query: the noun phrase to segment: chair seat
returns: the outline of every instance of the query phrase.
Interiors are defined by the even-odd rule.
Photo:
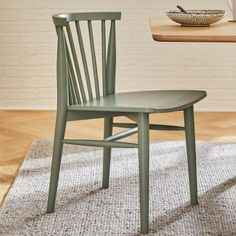
[[[143,91],[122,93],[118,93],[106,97],[102,97],[96,100],[95,100],[77,105],[68,106],[68,110],[91,111],[100,111],[123,112],[144,112],[149,113],[162,112],[166,112],[179,111],[184,109],[196,103],[206,97],[206,92],[199,90],[157,90],[153,91]]]

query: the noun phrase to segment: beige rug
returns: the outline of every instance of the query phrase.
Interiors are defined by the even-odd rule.
[[[46,214],[47,195],[49,182],[52,144],[47,141],[39,140],[33,143],[26,160],[18,177],[9,193],[0,213],[0,235],[27,235],[31,236],[58,235],[84,235],[88,236],[99,235],[103,236],[108,235],[139,235],[138,165],[137,151],[133,149],[114,149],[112,161],[111,172],[110,188],[106,190],[101,190],[102,162],[102,149],[71,146],[65,146],[60,178],[55,214]],[[189,206],[189,196],[185,146],[183,142],[160,142],[151,145],[150,172],[150,235],[177,235],[181,236],[190,235],[236,235],[236,144],[200,142],[197,145],[200,204],[195,207]]]

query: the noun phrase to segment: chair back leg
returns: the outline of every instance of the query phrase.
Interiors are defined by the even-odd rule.
[[[56,198],[56,195],[58,183],[61,161],[63,146],[62,140],[64,139],[65,130],[66,126],[66,112],[61,112],[61,111],[57,113],[56,124],[54,141],[53,148],[53,152],[51,169],[51,173],[49,191],[48,200],[47,213],[55,212],[54,211],[55,202]]]
[[[195,205],[198,204],[197,182],[197,178],[196,161],[196,156],[195,137],[194,117],[194,113],[193,106],[190,107],[184,110],[185,133],[186,137],[186,142],[188,169],[189,179],[190,191],[191,205]]]
[[[145,113],[140,113],[138,116],[138,141],[139,149],[138,147],[139,167],[139,173],[140,195],[140,211],[141,229],[141,233],[145,234],[148,233],[149,229],[149,114]]]
[[[109,147],[104,147],[103,150],[103,171],[102,188],[104,189],[108,188],[109,184],[110,166],[111,152],[111,148]],[[111,117],[107,118],[105,118],[104,123],[104,139],[112,135],[112,128],[113,118]]]

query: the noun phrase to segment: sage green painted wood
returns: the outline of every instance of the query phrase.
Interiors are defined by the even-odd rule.
[[[91,85],[89,72],[88,67],[84,45],[83,41],[82,32],[81,30],[79,21],[75,23],[76,25],[77,34],[80,48],[81,55],[84,69],[84,72],[86,80],[87,88],[88,90],[89,100],[92,100],[93,98],[92,89]]]
[[[154,130],[160,130],[175,131],[184,131],[185,129],[185,128],[180,126],[166,125],[160,125],[150,124],[149,129]]]
[[[61,109],[66,110],[67,104],[68,106],[67,98],[68,94],[67,93],[68,88],[67,87],[68,84],[67,83],[68,73],[66,61],[66,56],[65,39],[64,35],[63,28],[59,27],[56,28],[57,32],[58,39],[57,56],[57,110],[61,111]]]
[[[86,100],[86,97],[83,83],[81,73],[79,66],[79,64],[76,52],[73,38],[70,26],[71,25],[67,24],[66,27],[68,38],[70,43],[70,47],[73,58],[75,68],[77,76],[80,89],[80,94],[81,92],[82,99],[85,103]]]
[[[185,127],[179,126],[168,125],[164,125],[150,124],[149,127],[150,130],[161,130],[178,131],[184,131],[185,129]],[[129,128],[133,128],[137,126],[137,124],[131,123],[113,123],[113,127]]]
[[[77,83],[77,82],[73,66],[70,54],[67,43],[66,44],[66,51],[68,66],[69,74],[71,79],[71,83],[73,84],[74,91],[76,99],[76,104],[74,104],[74,105],[82,103],[81,102],[81,100],[79,90]]]
[[[148,233],[149,229],[149,117],[148,113],[141,113],[139,114],[138,127],[138,141],[139,149],[138,147],[139,163],[139,174],[140,194],[140,213],[141,229],[141,233],[145,234]]]
[[[103,96],[107,96],[108,94],[107,84],[106,71],[106,27],[105,20],[102,20],[101,27],[101,31],[102,31],[101,35],[102,39],[101,38],[102,44],[102,73],[103,89]]]
[[[115,29],[115,22],[113,19],[111,22],[110,31],[109,42],[108,46],[107,65],[107,76],[106,74],[108,85],[108,94],[110,95],[115,93],[115,84],[116,66],[116,41],[115,36],[116,38]]]
[[[108,136],[110,137],[104,139],[104,141],[114,141],[130,136],[136,134],[138,132],[138,128],[136,127],[128,130],[123,131],[112,136]]]
[[[125,117],[132,121],[135,121],[133,122],[138,123],[138,117],[137,113],[126,113]]]
[[[145,91],[122,93],[118,93],[110,95],[106,97],[102,97],[99,99],[84,103],[77,106],[69,106],[68,109],[71,110],[87,110],[106,111],[132,112],[162,113],[167,112],[180,111],[198,102],[207,96],[205,91],[191,90],[156,90],[154,91]]]
[[[110,169],[111,153],[111,148],[109,147],[104,147],[103,150],[103,173],[102,184],[102,188],[104,189],[108,188],[109,184]],[[111,136],[112,135],[112,131],[113,117],[109,117],[104,119],[104,137],[105,141],[107,141],[106,138]],[[111,139],[110,141],[112,141]]]
[[[67,114],[67,121],[82,120],[93,119],[102,118],[117,117],[125,115],[123,113],[115,112],[105,112],[87,111],[88,112],[82,111],[83,112],[77,111],[68,111]]]
[[[68,82],[69,92],[68,90],[69,98],[70,100],[69,105],[75,105],[80,104],[77,101],[77,100],[74,87],[72,76],[70,69],[69,67],[68,70]]]
[[[79,145],[104,147],[103,164],[103,174],[102,187],[107,188],[109,184],[109,178],[111,155],[111,148],[138,148],[139,162],[140,198],[140,207],[141,233],[148,233],[149,211],[149,129],[158,130],[173,130],[177,131],[185,129],[188,160],[191,204],[197,204],[196,154],[194,130],[193,105],[206,97],[206,91],[186,90],[168,90],[144,91],[125,93],[115,93],[116,67],[116,38],[115,21],[120,19],[121,13],[107,13],[74,13],[54,15],[53,20],[56,27],[58,38],[57,67],[57,114],[53,153],[51,176],[47,211],[51,212],[54,210],[63,143]],[[105,118],[104,129],[104,140],[64,139],[65,129],[67,121],[76,120],[93,119],[96,118]],[[168,125],[149,124],[149,114],[153,113],[170,112],[174,111],[184,111],[185,127]],[[101,58],[102,62],[101,65],[103,86],[103,97],[101,97],[99,89],[97,61],[95,47],[95,39],[93,34],[92,21],[97,20],[101,21],[101,50],[102,54]],[[90,73],[83,41],[82,32],[80,26],[81,21],[87,21],[92,63],[95,81],[95,99],[93,93],[90,81]],[[115,141],[133,134],[138,131],[138,144]],[[70,21],[74,21],[78,40],[80,53],[76,52],[76,48],[70,26]],[[113,123],[113,118],[117,116],[125,116],[134,121],[136,123]],[[122,127],[132,129],[116,134],[112,134],[112,127]],[[78,56],[80,56],[83,64],[85,78],[82,78]],[[106,23],[107,19],[111,22],[109,35],[106,35]],[[106,36],[108,39],[108,45],[106,45]]]
[[[63,146],[62,143],[62,139],[64,138],[66,123],[66,119],[67,93],[66,95],[67,87],[67,82],[65,78],[68,76],[66,66],[65,56],[66,52],[65,47],[65,42],[63,34],[63,29],[59,27],[57,28],[58,35],[58,44],[57,55],[58,53],[57,62],[57,92],[58,90],[57,99],[57,114],[55,132],[54,136],[53,155],[52,160],[51,171],[49,191],[48,199],[47,212],[50,213],[54,211],[55,202],[58,183],[59,173]]]
[[[190,107],[184,110],[185,131],[186,135],[186,144],[187,152],[188,166],[189,180],[190,190],[191,204],[194,205],[198,204],[197,182],[197,177],[196,160],[196,156],[195,137],[194,116],[194,115],[193,106]]]
[[[95,86],[96,98],[99,98],[100,96],[99,84],[98,77],[97,64],[95,52],[94,39],[93,34],[92,23],[90,19],[88,22],[88,27],[90,43],[91,54],[93,67],[94,81]]]
[[[69,105],[71,105],[75,104],[75,102],[73,96],[73,90],[71,82],[71,79],[69,75],[68,74],[69,79],[68,77],[68,89],[69,101]]]
[[[68,87],[69,91],[68,89],[69,101],[69,105],[76,105],[78,104],[76,95],[75,90],[75,88],[72,77],[69,65],[68,66]],[[68,64],[68,59],[67,62]]]
[[[135,123],[119,123],[115,122],[114,124],[113,122],[113,127],[128,128],[133,128],[137,127],[137,124]]]
[[[73,21],[77,22],[76,21],[101,20],[120,20],[121,18],[121,13],[119,12],[82,12],[78,13],[67,13],[57,14],[53,15],[53,21],[56,26],[66,26],[68,22]]]
[[[91,140],[73,139],[63,139],[62,142],[64,143],[78,145],[87,146],[104,147],[121,148],[137,148],[138,146],[138,145],[134,143],[122,142],[102,141],[104,140]]]
[[[63,112],[58,112],[57,116],[55,132],[54,137],[53,151],[51,169],[50,183],[49,190],[48,198],[47,213],[51,213],[54,212],[54,208],[56,199],[57,188],[58,184],[59,174],[61,162],[62,153],[63,149],[62,139],[64,138],[66,123],[66,114],[61,113]]]

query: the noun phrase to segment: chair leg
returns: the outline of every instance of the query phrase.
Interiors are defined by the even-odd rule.
[[[196,160],[196,156],[195,137],[194,118],[194,113],[193,106],[190,107],[184,110],[185,131],[186,139],[187,158],[188,160],[188,167],[189,181],[190,189],[191,205],[197,205],[198,203],[197,183],[197,179]]]
[[[140,192],[140,211],[141,229],[141,233],[145,234],[148,233],[149,229],[149,114],[145,113],[141,113],[139,114],[138,123],[138,141],[139,147],[138,151],[139,159],[139,172]]]
[[[104,147],[103,150],[103,171],[102,188],[104,189],[108,188],[109,184],[109,180],[110,166],[111,152],[111,148],[109,147]],[[112,118],[108,117],[110,118],[105,118],[104,123],[104,138],[106,138],[112,135],[112,128],[113,118],[111,117]]]
[[[50,184],[49,191],[48,199],[47,212],[48,213],[54,212],[54,209],[56,197],[59,175],[63,146],[62,139],[64,138],[66,123],[66,114],[60,113],[58,111],[56,122],[55,133],[53,149],[53,154],[51,168]]]

